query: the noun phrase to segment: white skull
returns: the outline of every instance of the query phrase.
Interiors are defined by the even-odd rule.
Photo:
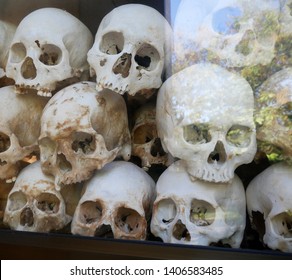
[[[149,103],[141,107],[135,112],[133,120],[134,120],[134,126],[132,130],[132,155],[137,157],[141,159],[141,165],[146,171],[154,164],[169,165],[169,157],[164,151],[162,147],[160,139],[158,138],[156,124],[156,111],[155,104]]]
[[[23,19],[18,26],[10,48],[6,71],[8,77],[14,79],[17,92],[24,93],[31,89],[36,90],[39,95],[51,96],[51,92],[58,88],[58,82],[69,79],[78,79],[84,71],[88,70],[87,53],[93,42],[93,37],[88,28],[80,21],[72,15],[63,10],[55,8],[44,8],[32,12]]]
[[[126,160],[130,159],[131,149],[131,143],[130,134],[128,126],[127,109],[123,97],[116,93],[106,89],[98,92],[95,87],[95,83],[91,82],[84,82],[71,85],[56,93],[49,101],[44,109],[41,121],[41,131],[39,142],[43,172],[55,175],[57,185],[74,183],[89,179],[95,169],[100,169],[107,163],[113,161],[116,157],[121,156]]]
[[[280,6],[279,1],[271,0],[231,0],[211,1],[199,0],[195,1],[191,0],[182,0],[176,16],[174,29],[175,43],[175,54],[177,59],[182,63],[187,60],[195,62],[202,61],[217,62],[227,67],[245,67],[259,64],[264,65],[269,64],[275,56],[274,52],[275,44],[279,30],[279,24],[278,19],[280,11]]]
[[[127,239],[145,240],[147,233],[147,223],[151,216],[152,206],[155,194],[155,184],[151,177],[142,169],[132,163],[128,162],[117,161],[108,164],[102,169],[97,171],[93,177],[85,184],[85,191],[76,209],[71,226],[72,233],[87,236],[91,236]]]
[[[17,95],[14,90],[14,86],[8,86],[0,88],[0,179],[5,180],[9,180],[15,177],[18,173],[20,169],[20,161],[34,152],[38,152],[39,150],[37,141],[40,133],[40,120],[43,108],[44,108],[48,99],[36,95],[25,96]]]
[[[292,167],[284,164],[285,163],[278,163],[269,167],[252,180],[248,186],[246,194],[248,214],[252,225],[259,233],[262,240],[268,247],[275,250],[277,249],[286,252],[292,252]]]
[[[67,225],[72,219],[66,212],[66,205],[61,193],[56,191],[53,177],[42,173],[40,162],[36,162],[24,168],[20,173],[12,189],[9,194],[4,215],[4,223],[8,224],[11,229],[23,231],[44,232],[61,229]]]
[[[6,65],[7,59],[10,43],[11,42],[14,35],[15,34],[16,26],[10,23],[0,20],[0,87],[2,87],[4,83],[4,82],[1,81],[3,80],[6,74],[4,69]]]
[[[266,154],[270,160],[284,160],[291,164],[292,164],[292,91],[292,68],[286,68],[276,73],[264,82],[255,94],[255,120],[257,127],[257,131],[258,149],[266,153]]]
[[[122,94],[126,92],[130,95],[134,95],[138,92],[149,96],[149,92],[160,87],[162,83],[162,79],[163,71],[170,58],[170,54],[169,50],[170,46],[172,31],[170,26],[166,20],[159,12],[152,8],[144,5],[136,4],[128,4],[117,7],[104,17],[97,31],[94,44],[92,48],[88,53],[88,61],[91,67],[92,75],[96,74],[97,89],[108,88]]]
[[[233,178],[235,168],[243,164],[251,162],[256,152],[256,140],[255,125],[253,119],[253,113],[254,99],[252,90],[249,84],[241,77],[229,72],[223,68],[210,64],[198,64],[189,67],[175,74],[167,80],[159,90],[157,101],[156,116],[158,133],[165,151],[169,152],[174,157],[186,161],[188,173],[193,177],[214,182],[227,182]]]
[[[234,248],[238,248],[242,242],[246,220],[246,207],[245,192],[242,183],[236,175],[232,181],[225,183],[212,183],[199,180],[191,181],[187,173],[185,165],[183,161],[177,161],[168,168],[160,177],[156,185],[157,191],[157,196],[154,203],[151,224],[151,232],[156,236],[161,238],[163,242],[209,246],[218,243],[227,244]]]

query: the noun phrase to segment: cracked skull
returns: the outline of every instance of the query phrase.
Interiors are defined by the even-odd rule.
[[[96,34],[95,42],[92,48],[88,53],[88,61],[91,67],[91,72],[96,75],[97,89],[108,88],[122,94],[126,92],[130,95],[134,95],[138,92],[141,94],[150,96],[154,93],[153,89],[158,89],[161,85],[163,72],[169,60],[169,56],[170,40],[172,33],[171,27],[166,20],[159,12],[152,8],[144,5],[136,4],[128,4],[117,7],[104,17]]]
[[[56,179],[56,185],[67,184],[79,182],[89,179],[95,169],[100,169],[107,163],[112,161],[117,157],[121,156],[126,160],[130,159],[131,149],[131,140],[128,126],[127,109],[123,97],[116,93],[106,89],[98,92],[95,87],[95,83],[91,82],[84,82],[71,85],[56,93],[49,101],[44,109],[41,121],[41,132],[39,140],[42,168],[45,173],[54,175]]]
[[[40,120],[43,108],[44,108],[48,99],[34,95],[24,96],[16,94],[13,86],[8,86],[0,88],[0,180],[14,180],[20,170],[20,161],[31,154],[39,151],[38,143],[37,143],[40,132]]]
[[[248,214],[251,221],[252,226],[258,231],[261,241],[270,248],[276,250],[280,250],[286,252],[292,252],[292,184],[292,167],[287,165],[284,163],[277,163],[269,167],[252,180],[247,189],[246,193]]]
[[[196,1],[188,0],[181,1],[175,21],[174,31],[175,41],[175,53],[178,60],[182,62],[187,58],[195,63],[202,61],[217,62],[227,67],[245,67],[259,64],[266,65],[270,63],[274,57],[275,44],[279,30],[279,22],[280,6],[279,1],[268,0],[231,0],[215,1],[211,4],[203,0]]]
[[[36,162],[24,168],[19,175],[12,189],[9,194],[4,215],[4,223],[8,224],[11,229],[20,231],[43,232],[48,232],[54,230],[58,230],[63,228],[71,221],[72,217],[67,214],[65,202],[60,192],[56,191],[53,177],[43,174],[41,170],[40,162]]]
[[[200,245],[206,246],[218,243],[227,244],[234,248],[238,248],[242,242],[246,220],[246,205],[244,188],[240,180],[236,175],[232,181],[227,183],[213,183],[199,180],[191,181],[186,171],[186,167],[184,161],[177,161],[168,168],[160,177],[156,185],[157,191],[157,196],[154,203],[151,224],[151,232],[156,236],[161,238],[165,243],[174,243]]]
[[[112,238],[146,240],[147,230],[147,224],[151,216],[152,206],[155,194],[155,184],[152,178],[142,169],[132,163],[128,162],[117,161],[108,164],[101,170],[96,171],[95,175],[85,184],[85,192],[80,200],[75,212],[71,227],[72,234]]]
[[[89,67],[87,61],[87,53],[93,42],[93,36],[85,25],[75,17],[63,10],[55,8],[44,8],[32,12],[23,19],[18,26],[10,48],[6,70],[7,76],[15,80],[15,85],[17,93],[26,93],[31,89],[36,90],[38,94],[50,97],[53,91],[60,86],[59,82],[67,82],[71,79],[76,82],[81,76],[84,71],[88,71]]]
[[[257,127],[257,137],[259,150],[263,151],[271,161],[285,161],[290,164],[292,164],[292,68],[286,68],[276,73],[263,83],[255,94],[255,120]]]
[[[184,160],[187,164],[187,170],[190,176],[208,181],[219,182],[226,182],[232,179],[234,175],[234,171],[238,166],[252,161],[256,151],[256,140],[255,125],[253,119],[253,113],[254,99],[251,87],[243,78],[215,65],[209,64],[198,64],[189,67],[175,74],[167,80],[159,90],[157,101],[156,116],[158,133],[165,151],[169,152],[174,157]]]

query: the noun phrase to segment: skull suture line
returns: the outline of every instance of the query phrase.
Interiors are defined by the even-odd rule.
[[[153,89],[157,89],[161,86],[163,73],[170,59],[170,52],[172,31],[170,26],[164,17],[159,12],[152,8],[144,5],[136,4],[128,4],[117,7],[104,17],[96,34],[95,42],[92,48],[88,53],[88,61],[91,67],[91,72],[96,75],[97,89],[108,88],[121,94],[127,93],[134,96],[137,92],[150,96],[149,91],[154,93]]]
[[[112,161],[117,157],[122,156],[126,160],[130,159],[131,149],[130,133],[128,127],[127,108],[122,96],[107,89],[98,92],[95,87],[95,83],[91,82],[84,82],[71,85],[56,93],[49,101],[44,109],[41,121],[41,132],[39,140],[41,155],[42,168],[45,173],[54,175],[56,179],[56,185],[67,184],[79,182],[89,179],[95,169],[100,169],[107,163]]]
[[[25,93],[32,89],[37,91],[38,94],[50,97],[53,91],[58,88],[58,83],[71,79],[76,82],[89,67],[87,61],[87,53],[93,42],[93,37],[88,28],[80,21],[66,11],[55,8],[44,8],[35,11],[26,16],[20,23],[11,44],[6,70],[7,76],[15,80],[16,89],[18,93]]]
[[[38,152],[39,149],[37,141],[40,134],[40,120],[43,109],[47,103],[47,99],[36,95],[22,96],[15,93],[13,86],[8,86],[0,88],[0,179],[8,180],[15,179],[20,169],[20,161],[34,152]]]
[[[151,216],[152,206],[155,195],[155,184],[153,180],[145,171],[134,164],[129,162],[116,161],[108,164],[102,170],[97,170],[94,176],[85,184],[85,191],[76,209],[71,226],[72,233],[81,235],[114,238],[128,239],[145,240],[147,235],[147,224]]]
[[[234,248],[238,248],[242,242],[246,220],[246,205],[244,188],[242,183],[236,175],[233,180],[227,183],[212,183],[199,180],[191,181],[186,170],[185,163],[180,160],[171,165],[160,177],[156,185],[157,191],[157,196],[154,202],[151,224],[151,231],[155,236],[159,237],[165,242],[208,246],[217,243],[227,244]]]
[[[174,27],[175,47],[175,56],[178,69],[184,68],[185,62],[190,63],[198,63],[198,61],[206,61],[216,63],[220,63],[221,66],[232,67],[244,67],[261,64],[266,65],[270,63],[274,57],[275,44],[279,30],[279,21],[280,5],[279,1],[269,0],[223,0],[210,2],[202,0],[182,0],[177,13]]]
[[[186,161],[188,173],[193,177],[215,182],[227,182],[233,178],[235,168],[243,164],[251,162],[256,152],[256,140],[255,125],[253,119],[253,113],[254,99],[251,87],[243,78],[230,72],[216,65],[208,64],[198,64],[189,67],[175,74],[166,81],[159,90],[157,101],[156,116],[158,133],[165,151],[169,152],[174,157]]]
[[[286,252],[292,252],[292,184],[292,167],[283,163],[278,163],[269,167],[252,180],[247,189],[246,194],[248,214],[252,225],[259,233],[262,242],[270,248],[275,250],[277,249]]]
[[[7,204],[4,215],[4,223],[8,224],[11,229],[23,231],[44,232],[61,229],[67,225],[71,220],[73,218],[66,213],[66,205],[61,193],[56,191],[53,177],[42,173],[40,162],[36,162],[24,168],[20,173],[13,187],[8,196]]]

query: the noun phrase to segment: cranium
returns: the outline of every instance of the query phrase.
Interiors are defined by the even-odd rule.
[[[40,120],[43,108],[45,107],[47,101],[46,98],[31,95],[27,96],[21,96],[16,94],[13,86],[8,86],[0,88],[0,179],[5,180],[15,179],[21,167],[20,161],[34,152],[38,152],[39,150],[37,141],[40,133]]]
[[[269,79],[264,82],[255,94],[255,120],[257,127],[257,137],[259,150],[265,152],[270,160],[284,160],[291,164],[292,164],[292,119],[291,121],[292,113],[292,68],[286,68],[271,76]]]
[[[24,168],[20,173],[12,189],[9,194],[4,215],[4,223],[8,224],[11,229],[24,231],[45,232],[62,229],[71,221],[72,217],[67,213],[66,204],[62,193],[56,190],[53,177],[43,174],[39,160]],[[75,192],[74,188],[70,186],[70,192]],[[73,204],[72,198],[70,203]],[[75,205],[76,208],[77,203]]]
[[[189,64],[201,61],[206,61],[220,64],[225,67],[245,67],[257,65],[266,65],[270,63],[274,57],[275,44],[279,30],[279,21],[280,5],[279,1],[269,0],[232,0],[214,1],[210,2],[202,0],[195,1],[189,0],[182,0],[175,21],[174,31],[175,41],[175,55],[181,69],[187,60]]]
[[[270,166],[252,180],[248,186],[246,193],[248,214],[252,225],[259,233],[261,241],[270,248],[275,250],[277,249],[286,252],[292,252],[292,189],[291,185],[292,179],[292,168],[284,163],[277,163]]]
[[[97,170],[94,176],[85,184],[85,192],[80,200],[75,212],[71,227],[72,233],[86,236],[109,237],[128,239],[145,240],[147,233],[147,223],[151,217],[152,205],[155,193],[155,184],[151,177],[142,169],[132,163],[128,162],[117,161],[107,164],[102,170]]]
[[[79,182],[89,179],[95,169],[100,169],[107,163],[114,160],[117,157],[122,156],[126,160],[130,159],[131,149],[130,133],[128,127],[127,108],[122,96],[107,89],[98,92],[95,87],[95,83],[91,82],[83,82],[68,86],[55,94],[49,101],[44,109],[41,121],[41,131],[39,142],[41,156],[42,168],[45,173],[54,175],[56,179],[56,185],[67,184]]]
[[[88,61],[91,67],[92,75],[96,74],[97,89],[108,88],[121,94],[126,92],[130,95],[134,95],[138,92],[150,96],[153,94],[153,89],[159,88],[162,83],[162,76],[167,64],[170,59],[170,53],[172,29],[166,20],[159,12],[152,8],[144,5],[136,4],[128,4],[117,7],[104,17],[97,31],[94,45],[88,53]]]
[[[52,91],[60,88],[59,82],[67,82],[78,81],[83,72],[89,69],[86,57],[88,51],[92,45],[93,39],[92,35],[87,27],[79,20],[67,12],[63,10],[55,8],[43,8],[32,12],[23,19],[18,26],[11,44],[6,70],[7,76],[15,80],[16,89],[18,93],[25,93],[32,89],[37,91],[38,95],[51,96]]]
[[[15,32],[16,28],[16,26],[10,23],[0,20],[0,87],[7,85],[6,82],[7,77],[5,77],[6,75],[4,68],[5,69],[8,53],[9,47]]]
[[[164,242],[207,246],[217,243],[227,244],[234,248],[239,247],[242,241],[246,220],[246,205],[244,188],[239,178],[235,175],[234,179],[227,183],[212,183],[199,180],[191,181],[188,175],[184,161],[177,161],[162,173],[156,185],[157,191],[157,196],[154,203],[151,224],[151,232],[156,236],[161,238]]]
[[[167,80],[159,90],[157,101],[156,116],[158,133],[165,151],[170,153],[174,157],[184,160],[187,164],[187,171],[192,177],[215,182],[227,182],[233,178],[234,171],[238,166],[252,161],[256,151],[256,140],[255,125],[253,119],[253,113],[254,99],[251,87],[243,78],[216,65],[208,64],[198,64],[189,67],[175,74]]]
[[[154,164],[169,165],[169,157],[164,151],[162,147],[160,139],[158,138],[156,124],[156,111],[155,104],[150,103],[142,106],[135,112],[134,117],[134,126],[132,130],[132,155],[140,158],[142,167],[147,170]]]

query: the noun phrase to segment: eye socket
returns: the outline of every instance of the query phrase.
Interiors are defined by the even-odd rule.
[[[191,203],[190,217],[190,221],[196,225],[199,226],[208,226],[212,224],[214,222],[216,213],[214,207],[209,203],[205,201],[201,200],[193,199]]]
[[[148,124],[149,125],[144,125],[139,127],[136,129],[135,130],[133,136],[133,143],[136,144],[145,144],[149,142],[154,138],[153,131],[153,126]]]
[[[238,33],[240,29],[240,25],[239,20],[242,15],[242,11],[239,8],[235,7],[227,7],[217,11],[213,16],[212,21],[212,26],[214,30],[220,34],[225,35],[230,35]]]
[[[61,49],[57,46],[52,44],[46,44],[41,46],[41,50],[42,52],[39,58],[40,62],[41,62],[46,65],[51,66],[58,65],[60,62],[62,58],[62,53]]]
[[[21,43],[16,43],[12,45],[10,51],[10,62],[13,63],[18,63],[22,61],[26,56],[26,50],[25,46]]]
[[[90,134],[83,132],[75,132],[73,136],[73,140],[74,139],[71,146],[73,150],[77,153],[80,149],[84,154],[89,154],[93,153],[96,149],[95,137]]]
[[[0,132],[0,153],[2,153],[8,150],[11,144],[9,136],[5,134]]]
[[[60,201],[56,195],[49,193],[43,193],[36,198],[37,204],[38,205],[36,205],[38,209],[49,214],[56,213],[59,211]]]
[[[207,143],[211,141],[211,134],[210,136],[208,125],[204,124],[190,124],[192,125],[188,125],[183,128],[183,134],[185,141],[191,144],[200,144]]]
[[[8,210],[11,211],[16,211],[22,209],[27,203],[27,199],[25,194],[21,191],[18,191],[11,194],[10,193],[9,199]]]
[[[140,231],[140,229],[143,224],[143,217],[136,211],[132,209],[124,207],[122,207],[118,209],[117,214],[115,218],[115,225],[120,228],[119,229],[128,234],[133,234]]]
[[[103,36],[99,47],[101,52],[106,53],[104,54],[114,55],[118,54],[123,50],[124,46],[124,37],[122,33],[118,32],[109,32]]]
[[[250,128],[245,126],[237,125],[235,125],[231,127],[227,133],[226,138],[227,141],[230,145],[238,147],[248,147],[251,141],[251,136],[252,132]]]
[[[139,65],[136,67],[138,70],[145,69],[149,71],[150,71],[154,70],[157,66],[157,65],[160,60],[160,56],[156,48],[149,44],[143,44],[138,50],[134,58],[136,63]]]
[[[85,201],[80,205],[79,220],[84,224],[88,224],[97,223],[101,218],[103,209],[101,203],[98,201]]]
[[[157,210],[157,214],[156,215],[158,219],[161,223],[166,224],[166,225],[172,222],[175,218],[177,214],[177,210],[176,205],[172,199],[163,199],[159,201],[156,206]]]
[[[288,210],[287,212],[284,212],[277,215],[272,218],[271,221],[275,232],[279,235],[285,238],[292,238],[292,210]]]

